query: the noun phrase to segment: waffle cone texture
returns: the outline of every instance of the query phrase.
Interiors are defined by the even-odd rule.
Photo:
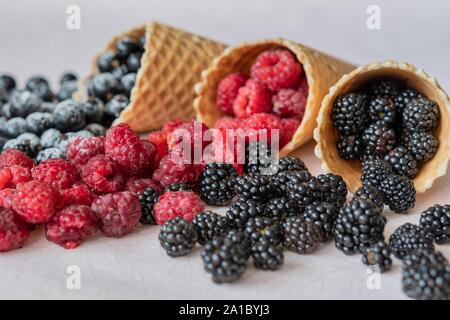
[[[339,135],[332,123],[331,116],[334,101],[341,95],[358,89],[370,80],[385,77],[396,78],[403,81],[410,87],[420,92],[428,98],[437,102],[441,114],[439,126],[435,133],[439,141],[439,146],[434,158],[424,163],[414,181],[417,193],[423,193],[432,187],[435,180],[445,175],[450,157],[450,105],[448,96],[439,85],[436,79],[432,78],[422,70],[418,69],[411,64],[392,61],[376,62],[367,65],[361,66],[350,73],[343,76],[329,91],[328,95],[324,98],[317,121],[317,127],[314,133],[314,137],[317,142],[315,150],[316,156],[322,160],[322,167],[324,171],[340,175],[344,178],[351,192],[355,192],[361,185],[361,163],[357,161],[348,161],[340,158],[336,146]]]

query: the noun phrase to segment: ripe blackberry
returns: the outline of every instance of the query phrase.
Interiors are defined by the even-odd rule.
[[[265,203],[272,197],[274,196],[275,189],[275,185],[272,184],[269,176],[257,175],[248,175],[246,176],[239,176],[235,181],[234,188],[236,194],[240,200],[252,200]]]
[[[403,112],[403,123],[408,130],[412,132],[427,131],[431,131],[437,128],[439,123],[440,113],[437,103],[431,100],[422,98],[420,99],[415,99],[408,103],[405,108]]]
[[[385,272],[391,269],[392,267],[391,251],[388,245],[383,241],[379,241],[373,245],[368,248],[366,248],[363,252],[362,260],[365,265],[372,266],[376,266],[381,273]]]
[[[234,225],[241,229],[245,227],[246,222],[251,218],[262,216],[266,216],[266,211],[264,205],[259,203],[252,200],[245,200],[239,199],[234,203],[226,213],[227,217],[231,220]]]
[[[272,167],[271,166],[271,152],[270,145],[266,142],[258,141],[260,142],[251,142],[246,145],[245,150],[245,163],[244,168],[245,172],[249,174],[264,175],[270,175],[276,173],[271,171]]]
[[[388,152],[395,148],[397,142],[396,137],[395,130],[391,128],[382,122],[377,122],[370,125],[364,132],[362,136],[362,140],[365,146],[365,152],[372,155],[384,156]]]
[[[287,156],[279,159],[278,164],[278,173],[290,171],[290,172],[303,171],[308,171],[308,169],[305,164],[300,158],[293,156]]]
[[[288,187],[288,197],[299,205],[301,206],[305,206],[313,202],[322,198],[320,183],[318,179],[314,177],[312,177],[310,173],[306,171],[290,173],[288,175],[287,189]]]
[[[450,266],[447,260],[440,252],[436,252],[432,250],[422,249],[414,252],[406,256],[403,261],[402,288],[406,295],[411,298],[419,300],[450,300]]]
[[[414,207],[416,202],[416,192],[413,181],[407,177],[396,175],[391,175],[381,182],[379,189],[383,194],[386,203],[392,211],[397,212],[395,213],[403,214]]]
[[[307,222],[303,216],[297,216],[293,217],[290,217],[285,220],[282,225],[282,243],[285,248],[291,251],[295,252],[299,254],[308,254],[313,252],[319,245],[323,240],[323,236],[319,226],[313,223]]]
[[[227,204],[234,196],[233,184],[237,174],[236,170],[234,169],[232,165],[224,163],[211,163],[206,166],[200,179],[200,195],[203,201],[210,205],[221,206]]]
[[[52,114],[48,113],[39,112],[35,112],[27,116],[26,121],[27,128],[28,132],[34,133],[35,134],[40,135],[45,131],[48,129],[52,128],[54,125],[54,118]]]
[[[357,93],[351,93],[338,97],[334,103],[331,118],[334,126],[342,135],[350,135],[358,133],[363,129],[368,121],[368,99],[366,95]]]
[[[156,190],[153,188],[148,188],[140,194],[139,193],[139,198],[141,206],[141,212],[142,214],[139,222],[144,225],[156,225],[155,216],[154,218],[153,212],[153,208],[155,204],[158,200],[160,193]]]
[[[331,173],[326,174],[322,174],[316,177],[319,183],[321,198],[324,202],[326,202],[334,205],[338,208],[340,208],[345,204],[347,195],[347,186],[345,182],[341,176],[335,175]]]
[[[80,129],[85,126],[85,116],[83,111],[80,107],[79,104],[72,100],[67,100],[59,103],[56,107],[53,113],[55,126],[57,129],[65,132],[70,131],[75,131]]]
[[[408,104],[413,100],[417,98],[423,98],[423,96],[415,90],[409,88],[402,91],[394,98],[394,102],[395,106],[397,109],[399,114],[401,115],[407,104]]]
[[[255,217],[251,218],[246,222],[244,231],[246,236],[254,243],[261,241],[267,241],[273,244],[279,244],[281,241],[281,227],[277,220],[267,217]]]
[[[412,179],[417,175],[418,171],[417,162],[408,149],[403,146],[398,146],[387,154],[384,159],[384,160],[388,162],[392,168],[394,172],[400,175],[405,176]]]
[[[438,139],[434,135],[430,133],[424,132],[415,132],[411,134],[409,143],[407,147],[416,160],[421,161],[427,161],[434,157],[438,147],[439,143]]]
[[[336,220],[339,213],[339,208],[332,204],[326,203],[314,203],[305,207],[304,217],[307,222],[319,226],[323,237],[323,241],[328,241],[334,237],[334,225]]]
[[[386,222],[386,218],[382,214],[382,210],[374,204],[371,200],[360,198],[355,198],[341,209],[336,221],[335,230],[336,233],[335,242],[337,248],[347,255],[350,255],[359,252],[363,252],[363,250],[384,239],[383,232]]]
[[[337,149],[340,157],[345,160],[359,160],[364,152],[364,145],[360,136],[358,135],[351,135],[349,136],[341,135],[338,140],[337,145]]]
[[[372,122],[376,122],[380,121],[387,125],[392,125],[396,123],[397,114],[396,107],[394,103],[391,99],[380,98],[376,98],[370,101],[369,107],[369,111],[370,117]]]
[[[198,241],[200,245],[204,245],[205,243],[221,236],[228,232],[231,226],[230,220],[226,217],[222,216],[210,211],[206,211],[206,212],[196,215],[192,222],[197,230],[198,237]]]
[[[283,250],[281,246],[274,245],[268,241],[260,241],[253,244],[251,249],[252,253],[251,253],[255,267],[258,269],[275,271],[284,263],[284,259]]]
[[[192,249],[195,245],[198,237],[197,232],[193,224],[187,221],[180,217],[176,217],[165,222],[162,226],[158,237],[161,245],[166,251],[167,254],[172,257],[177,257],[187,255]]]
[[[382,79],[380,80],[376,80],[371,82],[368,87],[368,92],[371,96],[375,98],[379,98],[394,99],[398,94],[401,88],[401,87],[400,83],[396,80],[392,79]]]
[[[363,185],[355,192],[354,197],[355,198],[361,198],[368,199],[374,202],[374,204],[378,206],[381,209],[385,208],[384,207],[384,197],[382,193],[376,188],[368,185]]]
[[[295,216],[299,215],[303,213],[303,211],[301,207],[297,205],[297,203],[290,199],[285,197],[270,199],[266,205],[266,212],[268,216],[276,220],[281,221],[288,217]]]
[[[389,245],[393,253],[397,258],[402,259],[407,255],[412,253],[416,250],[421,249],[427,249],[434,250],[433,238],[433,234],[426,230],[410,223],[407,223],[399,227],[398,227],[390,237],[389,241]]]
[[[225,238],[242,247],[242,251],[245,253],[247,258],[250,257],[251,253],[251,241],[246,237],[245,233],[241,230],[235,229],[231,229],[225,234]]]
[[[192,186],[186,183],[174,183],[172,184],[171,184],[164,189],[165,192],[169,192],[184,191],[192,191]]]
[[[361,180],[363,184],[377,188],[379,187],[382,181],[386,179],[390,175],[392,175],[392,169],[386,161],[379,159],[371,159],[364,162],[362,166],[362,173]]]
[[[420,227],[432,233],[434,238],[434,241],[438,244],[442,244],[446,243],[450,241],[450,205],[438,205],[438,204],[429,208],[421,214],[420,223]]]

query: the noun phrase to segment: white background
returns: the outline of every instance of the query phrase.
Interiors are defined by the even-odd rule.
[[[222,1],[200,0],[128,1],[0,0],[0,72],[10,72],[16,75],[22,84],[30,75],[45,74],[55,83],[62,72],[69,69],[84,75],[89,69],[93,55],[103,48],[110,37],[136,25],[155,19],[232,44],[257,38],[282,37],[293,39],[357,64],[367,63],[376,60],[395,59],[413,63],[437,78],[447,92],[450,87],[449,49],[450,13],[450,2],[443,0],[414,1],[398,0],[392,1],[339,0],[317,1],[261,0],[257,1],[231,0]],[[35,232],[24,249],[0,255],[0,298],[117,298],[256,299],[306,299],[310,298],[335,299],[402,299],[400,265],[396,259],[394,270],[381,276],[381,290],[368,290],[366,283],[368,275],[358,256],[346,257],[329,244],[321,248],[315,255],[303,256],[287,253],[282,270],[276,273],[258,272],[251,266],[240,282],[230,285],[214,285],[203,270],[198,247],[190,257],[171,259],[162,252],[157,241],[158,227],[140,229],[135,233],[121,240],[108,239],[100,236],[73,251],[66,251],[46,241],[41,230]],[[440,180],[432,190],[418,198],[418,205],[407,217],[388,213],[387,237],[398,226],[408,221],[418,222],[420,212],[432,204],[448,202],[450,178],[446,177]],[[66,29],[66,7],[72,4],[79,5],[82,13],[81,30],[71,31]],[[371,31],[366,28],[366,9],[371,3],[381,7],[382,30]],[[81,269],[81,290],[68,290],[66,286],[68,265],[78,265]],[[298,151],[314,173],[320,173],[319,161],[312,155],[313,143]],[[450,248],[442,247],[443,252],[450,258]]]

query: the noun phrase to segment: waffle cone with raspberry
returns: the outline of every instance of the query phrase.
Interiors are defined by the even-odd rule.
[[[394,78],[405,82],[411,88],[416,90],[428,98],[435,101],[438,105],[441,114],[438,127],[434,134],[439,139],[439,146],[437,152],[431,160],[424,163],[414,181],[417,193],[422,193],[431,188],[435,180],[446,174],[450,153],[450,105],[448,97],[436,80],[421,70],[410,64],[392,61],[376,62],[367,65],[361,66],[350,73],[343,76],[330,90],[328,95],[324,98],[318,118],[318,126],[315,130],[314,137],[317,142],[315,153],[318,158],[322,159],[322,166],[324,170],[342,176],[346,182],[351,192],[355,192],[361,185],[361,165],[359,161],[350,161],[342,159],[339,155],[336,146],[339,136],[338,131],[334,127],[330,116],[333,108],[334,101],[341,95],[358,89],[371,80],[379,78]]]
[[[121,114],[120,118],[116,120],[116,123],[124,122],[129,124],[134,131],[141,133],[161,128],[163,124],[172,119],[177,118],[185,120],[191,118],[195,115],[192,105],[195,95],[193,88],[195,84],[200,80],[201,72],[210,64],[212,60],[224,50],[225,46],[221,44],[199,36],[155,22],[153,22],[130,30],[118,36],[113,37],[103,51],[114,50],[116,44],[122,37],[129,37],[136,40],[146,34],[145,52],[142,57],[141,66],[137,74],[136,83],[131,93],[130,104]],[[85,88],[90,78],[99,72],[96,64],[99,54],[94,60],[91,75],[80,84],[81,89],[74,95],[77,100],[82,99],[86,92]]]
[[[221,80],[229,74],[237,72],[248,74],[258,55],[268,50],[283,48],[290,50],[302,65],[308,82],[309,88],[305,114],[291,141],[279,152],[281,156],[288,154],[311,139],[316,125],[316,119],[322,99],[327,93],[329,88],[344,74],[353,70],[354,66],[315,50],[288,40],[280,39],[274,39],[241,44],[227,49],[217,58],[209,68],[202,73],[202,81],[195,86],[197,97],[194,102],[194,106],[198,120],[204,122],[208,127],[213,127],[216,121],[225,115],[216,107],[216,91]]]

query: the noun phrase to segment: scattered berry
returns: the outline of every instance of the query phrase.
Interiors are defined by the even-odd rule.
[[[385,272],[391,269],[392,267],[391,251],[388,245],[384,241],[380,241],[364,250],[362,260],[365,265],[372,266],[376,266],[381,273]]]
[[[166,221],[162,226],[158,237],[161,245],[165,250],[169,256],[173,257],[177,257],[187,255],[192,249],[195,245],[197,241],[198,237],[196,230],[193,224],[187,221],[180,217],[176,217]]]
[[[406,148],[402,146],[398,146],[398,147],[394,149],[387,154],[384,159],[390,164],[394,172],[400,175],[405,176],[412,179],[417,175],[418,170],[417,166],[417,162],[412,155]]]
[[[129,98],[122,94],[118,94],[120,95],[116,95],[107,103],[106,108],[106,114],[112,118],[110,119],[115,119],[119,117],[122,111],[127,107],[129,103]]]
[[[41,99],[35,94],[29,91],[25,91],[17,90],[12,93],[10,99],[9,110],[12,117],[18,117],[25,118],[31,113],[39,111],[42,103]]]
[[[324,202],[332,204],[338,208],[341,208],[345,204],[348,191],[347,190],[347,186],[345,182],[341,176],[335,175],[331,173],[326,174],[322,174],[317,177],[321,194],[321,197]]]
[[[383,193],[380,192],[377,188],[367,185],[363,185],[355,192],[354,197],[357,198],[362,198],[371,200],[376,205],[381,209],[385,208],[384,207],[384,198]]]
[[[120,93],[120,84],[116,78],[110,73],[100,73],[95,76],[88,84],[88,95],[91,97],[96,97],[105,102],[111,100],[114,95]]]
[[[379,189],[383,194],[386,203],[395,213],[403,214],[414,207],[416,202],[416,191],[412,180],[406,177],[401,176],[397,175],[391,175],[381,182]]]
[[[322,235],[323,241],[331,240],[334,236],[334,225],[336,220],[339,213],[339,208],[332,204],[326,203],[314,203],[314,204],[306,206],[304,213],[304,217],[306,222],[314,224],[320,227]]]
[[[198,241],[200,245],[204,245],[205,243],[221,236],[228,232],[231,226],[230,220],[226,217],[222,216],[210,211],[206,211],[195,216],[192,221],[197,231],[198,237]]]
[[[58,148],[49,148],[39,151],[36,157],[36,162],[39,164],[47,160],[54,159],[65,159],[66,155],[63,150],[62,150]]]
[[[105,112],[105,106],[103,102],[99,99],[94,97],[88,97],[87,100],[83,101],[80,105],[81,110],[82,109],[85,116],[87,122],[92,123],[100,123],[102,120],[103,116]]]
[[[116,162],[107,156],[103,155],[97,155],[89,160],[83,167],[82,165],[80,174],[83,181],[97,193],[111,193],[123,190],[124,179]]]
[[[155,218],[153,212],[153,208],[155,204],[158,200],[160,193],[157,189],[150,187],[139,194],[139,200],[140,200],[142,216],[141,215],[140,223],[146,225],[156,225]]]
[[[1,129],[1,133],[6,137],[11,139],[15,138],[24,133],[27,131],[27,127],[26,120],[22,118],[16,117],[8,120]]]
[[[278,221],[282,221],[284,219],[288,217],[295,216],[302,214],[303,209],[299,207],[296,202],[286,197],[279,198],[274,198],[269,200],[266,205],[266,215]]]
[[[428,231],[410,223],[406,223],[396,229],[394,233],[390,236],[389,245],[396,258],[403,259],[406,255],[410,254],[419,249],[427,249],[434,250],[433,238],[433,234]]]
[[[309,254],[313,252],[319,245],[323,240],[321,232],[320,227],[315,224],[307,222],[304,217],[300,216],[293,216],[295,217],[290,217],[285,220],[282,225],[282,241],[284,248],[299,254]]]
[[[416,90],[408,88],[400,92],[394,99],[395,106],[398,111],[399,114],[401,115],[407,104],[408,104],[413,100],[419,98],[424,98],[421,94],[416,91]]]
[[[446,243],[450,241],[450,205],[434,205],[426,210],[421,214],[420,223],[420,227],[432,233],[437,244],[442,244]]]
[[[85,139],[78,137],[76,137],[70,141],[67,147],[67,160],[74,165],[78,167],[86,164],[89,160],[97,155],[105,154],[105,137],[93,137]]]
[[[276,271],[284,262],[284,257],[282,248],[267,241],[260,241],[253,244],[251,249],[252,253],[251,253],[255,267],[258,269]]]
[[[264,217],[260,216],[258,217],[251,218],[246,222],[244,231],[246,236],[254,243],[262,241],[268,241],[269,243],[277,245],[281,242],[282,231],[279,222],[269,217]]]
[[[266,215],[266,211],[264,205],[261,204],[252,200],[238,200],[229,208],[226,214],[228,218],[232,221],[232,223],[238,227],[238,228],[243,229],[248,220],[252,218]]]
[[[274,196],[275,188],[269,176],[258,175],[248,175],[246,176],[240,176],[236,178],[234,186],[234,190],[237,196],[241,200],[251,200],[263,203],[267,202],[270,198]]]

